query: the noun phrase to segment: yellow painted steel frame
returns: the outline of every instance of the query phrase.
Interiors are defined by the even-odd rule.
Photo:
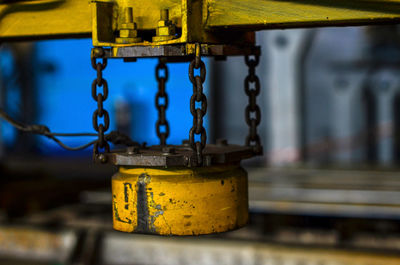
[[[166,45],[176,43],[198,42],[205,43],[227,43],[248,41],[243,33],[262,29],[275,28],[287,28],[313,26],[357,25],[400,22],[400,0],[286,0],[282,1],[272,0],[143,0],[95,0],[91,1],[75,0],[41,0],[23,1],[0,2],[0,41],[15,39],[40,39],[55,38],[88,37],[93,33],[93,42],[95,46],[118,46],[111,37],[114,34],[123,13],[122,9],[128,6],[133,8],[133,15],[139,31],[154,31],[157,27],[161,9],[168,9],[172,21],[181,31],[181,35],[177,39],[161,42],[151,42],[151,38],[142,42],[129,45]]]
[[[116,44],[114,41],[114,33],[124,17],[118,14],[124,14],[123,9],[132,6],[134,22],[136,23],[139,30],[150,30],[155,29],[160,18],[160,9],[168,9],[170,19],[177,27],[181,28],[181,36],[176,39],[153,43],[157,45],[164,45],[188,42],[188,12],[187,12],[189,0],[166,0],[147,1],[144,4],[143,1],[125,0],[116,0],[114,1],[94,1],[92,5],[93,17],[92,16],[93,44],[95,46],[118,46],[122,47],[126,46],[143,45],[151,45],[151,42],[145,40],[139,43],[123,44]]]
[[[248,200],[247,173],[239,166],[217,166],[201,168],[170,168],[166,169],[144,168],[127,168],[121,167],[119,171],[112,179],[113,213],[113,223],[114,229],[125,232],[132,232],[165,235],[196,235],[223,232],[242,227],[248,222]]]
[[[312,26],[359,25],[386,23],[400,23],[400,0],[282,0],[220,0],[205,0],[207,12],[203,12],[203,22],[208,29],[225,28],[240,28],[252,30],[275,28],[291,28]]]
[[[102,0],[95,0],[92,5],[93,14],[92,21],[92,29],[93,33],[92,37],[94,46],[118,47],[135,46],[154,46],[189,43],[217,43],[240,44],[254,44],[254,33],[250,31],[238,31],[233,33],[229,31],[208,31],[204,30],[202,19],[203,15],[205,1],[179,0],[160,0],[148,1],[143,5],[143,1],[125,0],[106,1]],[[169,40],[153,42],[151,38],[145,39],[141,42],[125,44],[115,43],[115,33],[118,29],[118,25],[123,24],[124,14],[124,10],[128,7],[132,7],[133,11],[133,22],[136,23],[138,31],[144,35],[152,30],[155,30],[160,19],[160,11],[164,9],[169,9],[169,18],[179,30],[179,36],[173,39]]]
[[[0,2],[0,43],[2,39],[37,39],[60,38],[90,37],[92,29],[91,16],[92,16],[89,1],[81,0],[37,0],[35,1],[14,1]]]

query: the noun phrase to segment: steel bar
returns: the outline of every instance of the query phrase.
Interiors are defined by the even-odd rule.
[[[380,1],[374,0],[285,0],[245,0],[208,0],[204,3],[203,22],[207,28],[222,28],[226,29],[241,28],[253,30],[272,28],[292,28],[310,26],[360,25],[384,23],[398,23],[400,20],[400,0],[384,0]]]

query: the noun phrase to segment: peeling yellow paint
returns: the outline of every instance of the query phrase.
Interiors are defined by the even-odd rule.
[[[112,189],[114,201],[113,211],[114,227],[118,231],[147,233],[165,235],[196,235],[223,232],[235,229],[244,226],[248,220],[247,173],[239,166],[216,166],[203,168],[171,168],[166,169],[144,168],[129,168],[121,167],[118,173],[112,178]],[[132,185],[133,194],[126,195],[126,185]],[[150,180],[144,184],[142,180],[144,175]],[[130,204],[127,210],[125,206],[127,200]],[[131,219],[131,223],[123,222]]]

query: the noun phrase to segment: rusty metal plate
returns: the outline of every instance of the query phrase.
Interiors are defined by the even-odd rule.
[[[116,151],[106,154],[108,162],[119,166],[137,166],[144,167],[148,166],[155,167],[170,167],[183,166],[192,167],[197,165],[196,155],[193,152],[189,145],[170,145],[166,147],[153,146],[142,148],[131,148],[124,151]],[[203,165],[206,166],[226,164],[237,163],[244,159],[250,158],[256,155],[251,147],[235,145],[214,145],[210,144],[205,147],[203,157]]]
[[[161,57],[179,57],[192,56],[194,53],[194,44],[177,44],[175,45],[145,46],[117,47],[105,49],[105,53],[104,57],[109,58],[138,58]],[[201,44],[201,52],[202,56],[228,56],[251,55],[260,55],[260,46],[247,46],[225,45],[221,45]]]

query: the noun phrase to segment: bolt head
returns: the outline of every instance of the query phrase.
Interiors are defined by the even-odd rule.
[[[97,157],[98,161],[101,163],[106,163],[107,161],[107,157],[103,154],[99,154]]]

